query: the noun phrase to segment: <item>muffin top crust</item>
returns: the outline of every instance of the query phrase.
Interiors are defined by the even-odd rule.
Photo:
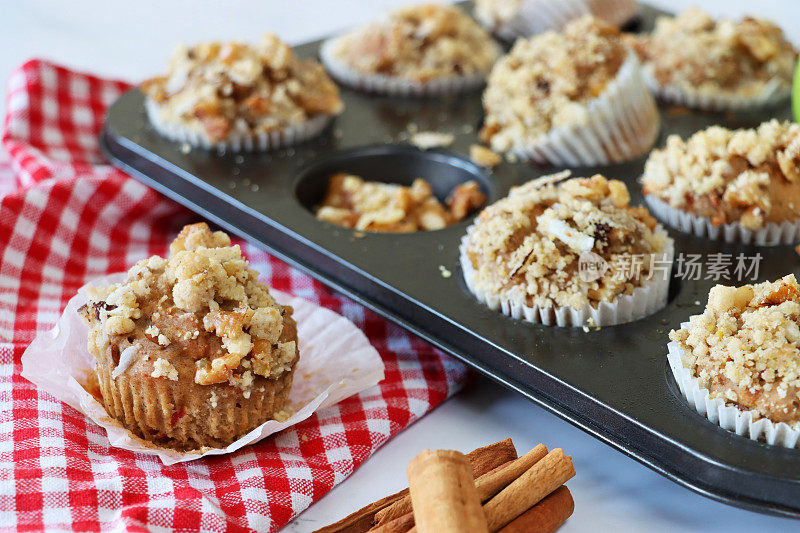
[[[557,184],[570,174],[565,172],[533,180],[512,190],[507,197],[486,208],[480,215],[469,237],[465,252],[475,271],[474,285],[478,288],[530,306],[570,306],[578,310],[589,304],[596,307],[600,301],[613,301],[618,295],[629,294],[654,272],[653,259],[665,251],[667,242],[666,234],[656,231],[656,222],[643,207],[629,206],[630,196],[624,183],[597,175],[587,178],[574,178]],[[582,279],[578,272],[580,255],[591,252],[604,260],[609,268],[595,279]],[[640,268],[630,268],[637,261]]]
[[[758,229],[771,222],[793,221],[800,218],[800,124],[772,120],[752,129],[729,130],[718,126],[699,131],[685,141],[676,135],[669,136],[665,147],[652,152],[645,165],[642,181],[644,193],[656,196],[672,206],[710,219],[714,225],[738,222],[746,229]]]
[[[487,31],[459,8],[451,5],[432,4],[404,7],[391,11],[384,19],[366,25],[335,40],[333,55],[352,69],[362,73],[383,75],[401,78],[416,82],[425,82],[437,79],[488,73],[492,65],[500,54],[500,50]]]
[[[486,115],[480,138],[495,150],[504,151],[530,144],[553,129],[561,126],[584,123],[588,117],[587,103],[601,94],[616,75],[629,53],[618,29],[596,18],[584,16],[568,24],[562,33],[549,31],[529,39],[518,39],[509,54],[498,61],[492,70],[482,99]]]
[[[744,96],[758,96],[778,89],[790,87],[796,59],[796,52],[779,27],[765,19],[746,17],[737,22],[727,19],[716,21],[695,6],[675,17],[659,17],[652,35],[627,35],[643,62],[645,70],[662,86],[668,84],[709,94],[722,94]]]
[[[316,214],[318,219],[354,229],[381,232],[409,232],[440,229],[460,221],[472,211],[485,206],[486,198],[475,180],[458,185],[447,198],[446,206],[439,202],[427,180],[418,178],[408,187],[395,184],[367,181],[357,176],[345,173],[339,173],[331,176],[326,194]]]
[[[692,371],[703,387],[709,389],[711,398],[721,398],[742,408],[756,411],[759,417],[764,417],[776,422],[785,422],[793,426],[800,422],[800,316],[800,288],[793,274],[776,281],[739,287],[717,286],[711,289],[707,306],[702,314],[691,317],[688,327],[670,332],[670,338],[684,350],[683,359],[684,366]]]
[[[331,81],[320,64],[312,59],[299,60],[287,45],[271,34],[265,34],[255,46],[237,42],[207,42],[188,47],[179,45],[169,60],[167,75],[146,80],[140,88],[156,104],[162,121],[175,124],[203,133],[213,142],[225,141],[231,134],[250,135],[277,130],[302,123],[315,116],[338,114],[343,108],[337,86]]]
[[[129,270],[125,281],[111,286],[92,288],[82,313],[90,328],[89,341],[93,354],[105,354],[109,348],[116,363],[112,378],[124,372],[200,385],[228,384],[240,388],[246,399],[258,377],[275,379],[292,370],[298,358],[296,328],[291,317],[292,309],[276,303],[265,284],[257,280],[257,272],[249,268],[238,245],[232,246],[229,237],[223,232],[212,232],[204,222],[185,227],[171,244],[168,259],[156,256],[140,261]]]

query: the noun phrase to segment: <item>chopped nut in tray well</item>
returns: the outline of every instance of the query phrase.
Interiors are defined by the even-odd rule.
[[[316,214],[318,219],[349,228],[380,232],[410,232],[441,229],[462,220],[471,212],[484,206],[487,200],[476,181],[468,181],[455,187],[444,205],[434,196],[432,188],[426,180],[418,178],[408,187],[394,184],[366,181],[359,177],[339,172],[331,177],[326,194]]]

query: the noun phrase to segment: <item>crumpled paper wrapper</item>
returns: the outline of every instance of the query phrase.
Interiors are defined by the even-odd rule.
[[[339,314],[307,301],[272,289],[271,293],[280,304],[292,306],[297,324],[300,358],[296,367],[289,399],[292,416],[283,422],[268,421],[225,448],[207,448],[186,453],[158,447],[134,435],[109,416],[103,406],[85,387],[94,370],[95,362],[87,347],[87,328],[76,311],[86,302],[85,287],[107,285],[123,281],[125,273],[117,273],[98,279],[83,287],[70,301],[53,329],[38,335],[22,355],[22,376],[82,413],[106,430],[111,445],[132,451],[156,455],[167,465],[197,459],[204,456],[230,453],[307,419],[316,411],[335,404],[344,399],[376,385],[384,378],[384,366],[379,354],[370,344],[365,335],[351,322]]]

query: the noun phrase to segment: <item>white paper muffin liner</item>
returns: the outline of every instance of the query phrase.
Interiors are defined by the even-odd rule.
[[[111,446],[146,454],[157,455],[165,465],[197,459],[209,455],[228,454],[301,422],[316,412],[375,385],[384,378],[384,366],[380,356],[362,332],[345,317],[308,301],[271,289],[271,293],[281,305],[292,305],[297,323],[300,358],[295,368],[288,409],[293,414],[285,421],[268,420],[225,448],[207,448],[184,452],[157,446],[138,437],[109,416],[104,407],[86,388],[88,376],[94,372],[96,361],[87,348],[87,328],[77,311],[86,301],[87,286],[103,286],[123,281],[127,274],[123,272],[99,278],[84,286],[69,300],[63,313],[52,330],[40,332],[22,355],[22,376],[85,415],[105,430]]]
[[[737,222],[715,226],[710,219],[673,207],[655,195],[645,195],[645,201],[650,211],[654,216],[668,225],[683,232],[714,240],[723,240],[729,243],[741,243],[761,246],[784,245],[794,244],[800,241],[800,219],[793,222],[787,221],[780,224],[774,223],[768,223],[763,227],[757,230],[746,229]]]
[[[273,150],[298,144],[319,135],[331,121],[334,115],[324,114],[318,114],[301,123],[277,130],[266,132],[259,132],[255,134],[232,132],[225,141],[214,142],[203,132],[189,128],[183,124],[165,121],[160,113],[161,105],[148,98],[145,101],[145,107],[148,118],[154,129],[161,135],[173,141],[185,143],[194,148],[215,149],[221,152],[248,152]]]
[[[588,304],[580,309],[569,307],[527,305],[522,295],[517,299],[499,295],[479,288],[475,282],[476,272],[467,254],[468,243],[477,224],[472,224],[462,238],[459,249],[460,262],[465,283],[474,296],[492,310],[499,310],[504,314],[513,318],[550,326],[554,325],[566,327],[595,326],[609,326],[634,321],[652,314],[666,305],[674,250],[674,242],[660,225],[654,231],[667,237],[664,251],[656,257],[657,261],[668,262],[670,266],[668,272],[658,272],[649,280],[644,280],[641,286],[634,289],[632,295],[619,295],[614,302],[600,302],[596,308]]]
[[[711,422],[739,435],[757,441],[765,441],[771,445],[783,446],[789,448],[797,448],[800,437],[800,430],[793,428],[785,423],[777,423],[765,418],[758,418],[757,412],[750,410],[743,410],[718,398],[710,399],[710,391],[700,385],[699,381],[690,370],[683,365],[682,357],[685,352],[677,342],[671,340],[668,344],[668,359],[670,367],[681,393],[688,403],[693,406],[698,413],[706,418]],[[681,328],[688,328],[689,322],[681,323]]]
[[[342,84],[364,92],[405,97],[428,97],[455,94],[477,89],[484,85],[489,72],[433,79],[425,82],[421,82],[405,79],[401,77],[358,72],[336,57],[334,52],[340,38],[339,37],[326,40],[320,48],[320,60],[330,75]],[[497,43],[492,43],[497,52],[497,57],[501,56],[501,50]]]
[[[515,14],[508,20],[498,24],[477,10],[477,18],[492,31],[505,40],[512,41],[520,37],[524,38],[539,34],[549,30],[561,30],[571,21],[584,15],[592,13],[613,25],[622,26],[638,12],[638,3],[634,0],[524,0]]]
[[[601,95],[586,104],[588,117],[585,122],[554,128],[527,146],[510,148],[509,153],[521,161],[572,167],[605,165],[630,160],[642,155],[652,147],[659,133],[660,118],[655,101],[642,76],[636,54],[630,53],[619,69],[615,79],[609,84]]]
[[[660,84],[653,75],[650,67],[646,65],[642,70],[645,81],[656,96],[662,101],[701,110],[721,112],[731,111],[738,112],[756,110],[777,106],[787,101],[791,95],[791,87],[787,85],[782,86],[778,79],[766,84],[760,95],[746,96],[731,94],[711,94],[672,84]]]

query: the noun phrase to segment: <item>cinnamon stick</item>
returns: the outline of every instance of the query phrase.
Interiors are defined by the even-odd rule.
[[[337,522],[317,530],[313,533],[365,533],[374,526],[376,513],[409,495],[408,488],[399,492],[372,503]],[[474,477],[478,477],[497,467],[517,458],[517,452],[510,438],[474,450],[466,455],[472,469]]]
[[[547,450],[544,445],[540,444],[523,456],[499,466],[491,471],[477,477],[475,483],[481,502],[486,501],[526,471],[535,463],[547,454]],[[410,497],[404,497],[389,505],[375,514],[375,525],[380,526],[386,525],[401,517],[405,517],[412,512],[412,505]],[[374,533],[385,531],[399,531],[398,526],[404,522],[400,522],[385,530],[381,529],[373,529]]]
[[[574,510],[574,501],[569,490],[566,486],[562,486],[530,509],[519,516],[506,526],[501,529],[499,533],[553,533],[570,517]]]
[[[369,533],[406,533],[413,529],[415,525],[413,510],[406,514],[385,522],[369,530]]]
[[[535,505],[576,474],[570,457],[566,457],[562,449],[555,449],[549,453],[485,504],[484,509],[490,532],[496,532]]]
[[[465,532],[488,533],[487,524],[475,484],[470,465],[466,457],[457,451],[445,450],[425,450],[412,460],[408,467],[407,472],[416,530],[420,533],[460,533]]]
[[[372,503],[353,513],[335,523],[316,530],[314,533],[364,533],[372,529],[374,517],[376,512],[401,499],[408,495],[408,488]]]

